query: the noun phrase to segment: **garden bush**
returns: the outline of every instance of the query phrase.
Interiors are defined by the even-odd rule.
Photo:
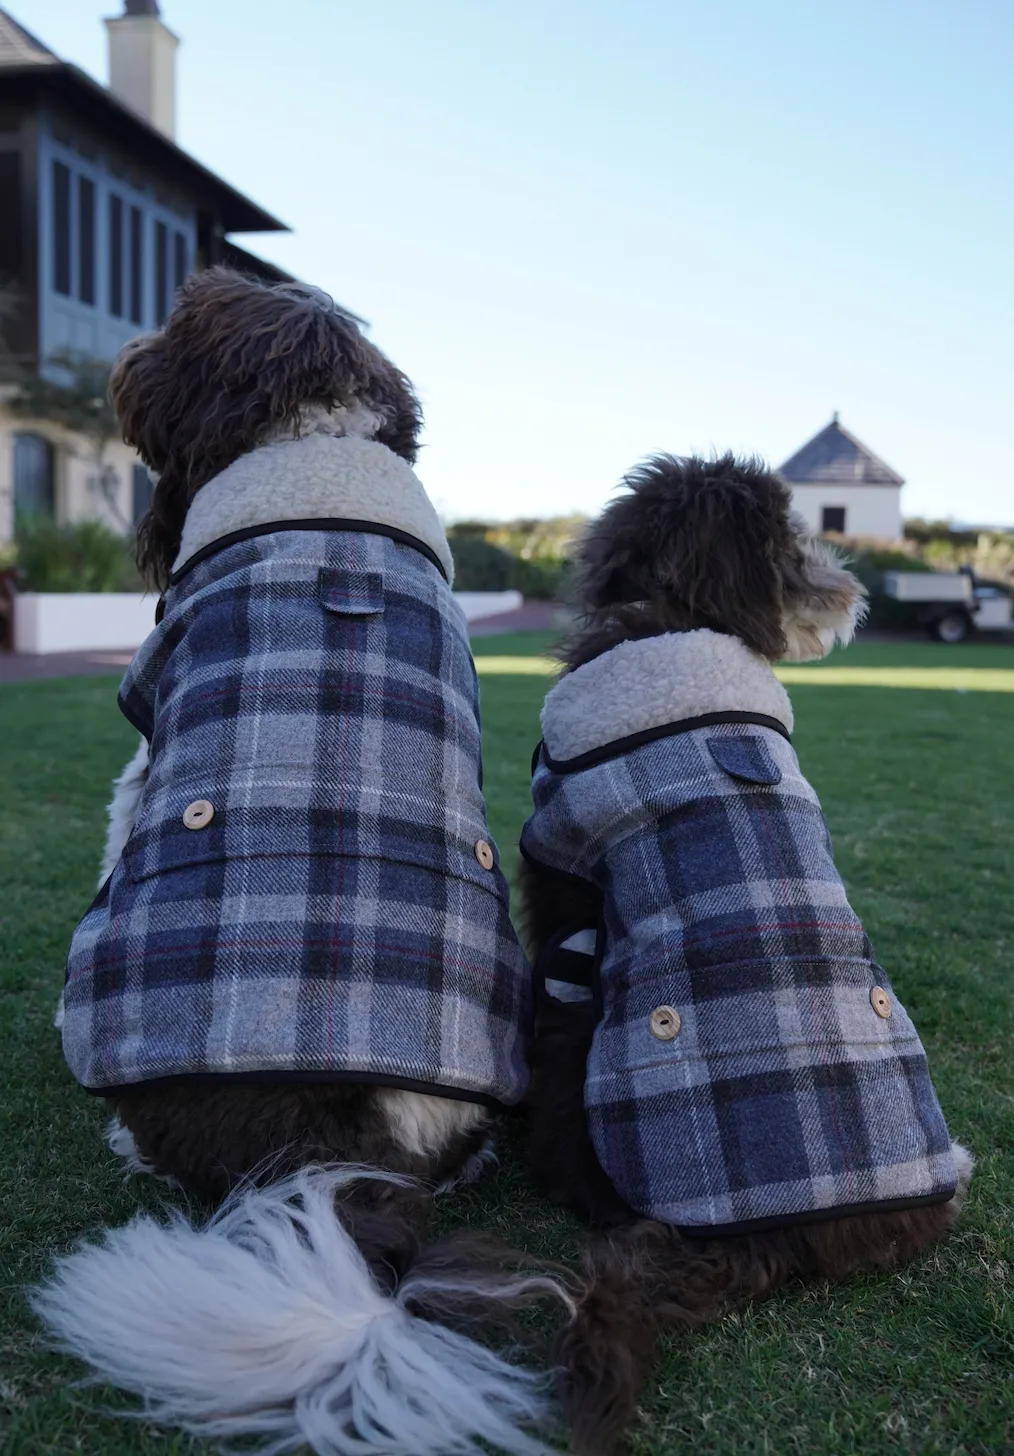
[[[511,579],[514,561],[507,552],[489,542],[481,535],[452,528],[448,533],[455,569],[455,587],[462,591],[501,591],[509,589],[513,584]]]
[[[19,523],[16,539],[16,561],[19,589],[23,591],[63,593],[108,592],[135,592],[144,588],[132,558],[132,541],[117,534],[96,520],[60,526],[46,519],[32,519]]]

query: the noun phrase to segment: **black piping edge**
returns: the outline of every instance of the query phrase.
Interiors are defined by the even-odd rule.
[[[241,529],[220,537],[198,550],[170,575],[169,585],[174,586],[197,565],[231,546],[260,536],[286,531],[341,531],[381,535],[415,549],[436,566],[444,580],[448,581],[447,573],[436,552],[424,542],[400,528],[363,520],[325,517],[274,521]]]
[[[772,1229],[814,1224],[849,1217],[856,1217],[870,1214],[899,1212],[924,1206],[932,1206],[950,1201],[957,1192],[957,1185],[949,1191],[927,1195],[868,1202],[808,1211],[792,1215],[776,1215],[729,1224],[702,1226],[675,1225],[679,1234],[689,1239],[703,1239],[741,1235]]]
[[[543,739],[536,749],[536,755],[541,747],[543,762],[554,773],[566,774],[581,771],[601,764],[654,741],[719,724],[751,724],[775,731],[791,744],[791,734],[781,721],[767,715],[734,710],[714,712],[668,723],[634,733],[568,759],[557,760],[553,758]],[[536,761],[533,756],[533,771]]]
[[[491,1095],[392,1075],[351,1070],[309,1071],[285,1071],[268,1070],[236,1073],[187,1073],[96,1087],[80,1084],[85,1092],[95,1096],[114,1097],[118,1094],[143,1088],[154,1089],[171,1086],[230,1083],[237,1084],[348,1084],[368,1086],[388,1086],[447,1098],[451,1100],[473,1102],[500,1113],[514,1112],[522,1103],[506,1104]]]

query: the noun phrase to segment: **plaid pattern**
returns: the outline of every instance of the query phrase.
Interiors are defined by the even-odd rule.
[[[474,846],[490,839],[482,794],[477,681],[463,616],[435,566],[421,552],[379,534],[285,529],[234,544],[192,567],[168,593],[164,618],[136,655],[121,687],[120,706],[151,741],[151,772],[124,855],[72,938],[66,984],[65,1055],[76,1078],[94,1090],[183,1075],[349,1076],[514,1104],[526,1090],[531,977],[508,916],[508,887],[499,867],[481,868]],[[198,798],[211,801],[214,815],[203,829],[185,828],[183,811]]]
[[[656,740],[579,771],[551,772],[540,752],[532,784],[535,811],[523,831],[522,848],[531,860],[592,882],[603,897],[596,986],[603,1010],[588,1062],[585,1100],[597,1156],[622,1197],[635,1210],[693,1233],[769,1220],[788,1223],[828,1210],[949,1195],[957,1183],[950,1142],[916,1031],[877,963],[862,925],[848,903],[819,804],[788,742],[774,730],[722,724]],[[682,1027],[670,1041],[651,1032],[652,1011],[675,1007]],[[879,985],[891,997],[891,1016],[881,1020],[871,1005],[871,991]]]

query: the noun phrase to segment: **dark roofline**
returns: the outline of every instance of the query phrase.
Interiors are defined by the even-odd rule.
[[[70,63],[56,60],[52,63],[36,62],[1,66],[2,81],[27,83],[30,87],[50,91],[89,110],[106,129],[115,127],[121,135],[125,121],[135,130],[138,143],[153,150],[168,168],[216,194],[222,209],[222,220],[226,232],[290,232],[290,228],[200,163],[89,75]]]
[[[890,486],[903,486],[906,480],[840,423],[838,412],[834,412],[832,420],[794,452],[774,472],[789,485],[801,485],[810,483],[835,484],[845,487],[855,484]],[[837,481],[816,479],[812,481],[807,477],[783,474],[795,466],[798,459],[805,454],[830,431],[842,436],[863,456],[874,464],[888,476],[889,480],[881,482],[841,480]]]
[[[905,483],[904,478],[839,422],[836,416],[833,422],[841,434],[860,451],[874,462],[900,486]]]

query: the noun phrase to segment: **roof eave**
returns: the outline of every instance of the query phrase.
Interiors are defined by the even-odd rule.
[[[128,121],[141,132],[147,142],[161,149],[173,164],[184,167],[197,175],[206,185],[225,197],[244,219],[227,223],[227,231],[233,233],[270,232],[290,232],[291,228],[244,195],[202,164],[89,75],[70,63],[57,61],[52,63],[32,62],[1,67],[0,74],[5,78],[21,78],[66,89],[105,109],[108,114]]]

